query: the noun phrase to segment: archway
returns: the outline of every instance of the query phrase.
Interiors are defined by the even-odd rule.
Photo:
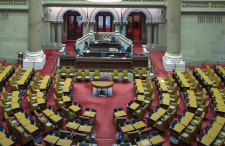
[[[129,14],[135,11],[139,11],[145,14],[146,18],[146,22],[153,22],[151,13],[145,8],[146,9],[138,8],[133,8],[135,9],[131,8],[128,8],[125,12],[123,16],[123,22],[127,22],[127,21]]]

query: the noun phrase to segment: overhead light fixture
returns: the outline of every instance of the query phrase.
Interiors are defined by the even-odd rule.
[[[87,1],[101,3],[108,3],[121,2],[123,0],[87,0]]]

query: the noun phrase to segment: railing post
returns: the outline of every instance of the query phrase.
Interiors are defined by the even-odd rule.
[[[33,62],[33,67],[35,70],[35,62]]]

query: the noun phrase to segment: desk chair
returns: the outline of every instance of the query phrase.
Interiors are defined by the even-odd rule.
[[[179,98],[180,94],[180,92],[178,90],[175,95],[171,95],[170,97],[170,101],[173,103],[176,103]]]
[[[183,72],[182,73],[184,77],[188,77],[187,76],[189,73],[190,72],[188,68],[185,68],[185,71]]]
[[[179,105],[176,103],[170,103],[169,108],[169,113],[171,113],[175,111],[175,115],[174,116],[176,115],[179,108]]]
[[[215,81],[215,84],[213,84],[213,88],[221,89],[220,88],[221,84],[221,80],[218,76]]]
[[[141,76],[142,78],[146,78],[147,76],[147,72],[146,68],[142,68],[141,72]]]
[[[204,118],[205,118],[205,115],[207,115],[209,103],[209,101],[207,101],[206,105],[200,105],[198,109],[197,108],[195,115],[196,113],[196,116]],[[203,115],[203,117],[201,116]],[[204,113],[205,114],[203,114],[203,113]]]
[[[207,65],[205,69],[202,69],[203,73],[204,72],[207,76],[211,68]]]
[[[20,144],[24,145],[28,143],[33,140],[32,136],[25,131],[25,129],[22,130],[22,132],[19,128],[20,126],[16,127],[15,128],[16,135],[15,133],[16,138],[19,142]]]
[[[116,43],[116,39],[113,35],[110,42],[112,43]]]
[[[171,95],[175,95],[175,94],[177,87],[177,83],[174,83],[172,88],[168,90],[168,93]]]
[[[174,82],[172,78],[170,78],[169,77],[168,82],[166,82],[166,85],[169,90],[172,90]]]
[[[212,78],[214,74],[214,72],[211,68],[208,73],[209,74],[206,74],[208,78]]]
[[[127,47],[126,52],[126,53],[131,54],[131,45]]]
[[[194,125],[196,128],[196,133],[200,133],[201,132],[202,122],[203,124],[203,119],[199,117],[195,116],[194,117],[191,121],[192,124],[194,124]],[[193,127],[194,126],[192,126],[192,127]]]
[[[2,64],[0,64],[0,72],[1,74],[4,70],[4,68]]]
[[[143,119],[143,118],[146,114],[147,113],[148,105],[145,105],[142,109],[142,107],[135,111],[133,114],[134,117]]]
[[[14,81],[15,84],[19,84],[18,83],[21,78],[18,77],[17,74],[14,74],[12,77]]]
[[[32,100],[36,100],[37,99],[36,94],[32,94],[29,88],[27,91],[27,96]]]
[[[18,70],[17,69],[16,73],[19,78],[22,78],[23,74]]]
[[[34,80],[34,82],[37,87],[40,87],[41,83],[41,81],[40,83],[36,76],[35,75]]]
[[[186,79],[190,86],[193,86],[194,80],[195,82],[195,78],[190,72]],[[187,80],[187,78],[188,78],[188,79]]]
[[[139,133],[139,136],[144,135],[149,135],[152,130],[150,126],[149,128],[147,128],[143,130],[142,129]]]
[[[12,93],[8,93],[5,88],[6,87],[3,87],[2,92],[2,93],[5,97],[6,99],[10,99],[11,101],[12,97]]]
[[[18,89],[18,87],[16,83],[14,83],[14,81],[12,77],[9,79],[9,84],[11,92],[12,91],[17,91]]]
[[[114,70],[112,74],[111,73],[113,80],[114,81],[118,81],[118,70]]]
[[[223,137],[220,135],[218,135],[215,140],[214,140],[212,145],[215,146],[223,146],[224,144],[224,137]]]
[[[55,84],[54,87],[54,93],[56,96],[57,97],[62,97],[63,95],[62,89],[57,86],[59,85]]]
[[[89,138],[88,137],[88,135],[87,134],[79,133],[74,133],[74,137],[76,138],[76,142],[78,143],[78,140],[82,138],[83,139]]]
[[[204,107],[206,99],[206,95],[203,94],[201,99],[200,97],[197,101],[197,105],[199,108],[202,104]]]
[[[134,68],[134,73],[133,71],[134,77],[134,79],[140,79],[139,70],[138,68]]]
[[[62,78],[66,78],[67,74],[67,68],[66,67],[62,67],[61,73],[60,76]]]
[[[221,95],[221,96],[225,96],[225,88],[221,90],[219,90],[219,91]]]
[[[61,107],[62,109],[62,113],[63,113],[65,118],[68,120],[71,118],[74,119],[78,116],[76,114],[69,111],[69,109],[67,109],[63,106]]]
[[[165,136],[167,135],[165,134],[169,124],[169,120],[170,116],[166,115],[166,116],[163,117],[165,118],[159,118],[161,119],[154,124],[154,128],[161,132],[163,132],[161,133]]]
[[[39,108],[37,101],[31,100],[29,99],[31,98],[27,98],[29,106],[30,112],[33,112],[35,110],[40,110],[40,106]]]
[[[35,85],[34,80],[32,83],[31,81],[30,87],[32,95],[33,94],[37,94],[37,92],[40,92],[39,88]]]
[[[65,84],[65,80],[64,79],[60,79],[59,75],[57,74],[55,77],[55,82],[59,83],[59,85],[64,85]]]
[[[126,82],[128,81],[128,71],[127,70],[123,70],[122,76],[122,80]]]
[[[11,99],[6,99],[4,94],[1,95],[1,100],[5,105],[9,105],[10,107],[11,103]]]
[[[53,131],[55,128],[55,127],[51,122],[50,124],[49,120],[43,117],[38,117],[38,120],[41,128],[39,128],[43,131],[44,131],[45,134],[49,132],[49,131]]]
[[[0,101],[1,111],[2,111],[2,115],[4,115],[4,113],[7,113],[8,116],[12,116],[14,113],[9,105],[4,105],[6,104],[2,103],[2,101]]]
[[[40,123],[39,118],[39,117],[42,118],[47,121],[47,117],[46,119],[44,115],[42,114],[44,113],[40,113],[36,110],[34,110],[35,121],[38,123]]]
[[[98,81],[99,80],[99,76],[100,74],[99,70],[95,70],[94,74],[93,75],[93,80]]]
[[[8,131],[9,131],[13,130],[11,129],[15,127],[12,126],[19,125],[19,123],[18,123],[16,118],[14,116],[10,117],[9,117],[7,113],[5,111],[4,115],[7,125]],[[11,121],[13,125],[11,125],[9,121]]]
[[[209,79],[214,85],[218,76],[216,74],[212,74],[214,75],[210,78]]]
[[[74,72],[74,67],[70,67],[69,73],[69,77],[72,78],[74,78],[75,73]]]
[[[192,81],[192,85],[189,86],[191,86],[190,89],[190,90],[194,90],[192,91],[197,92],[198,86],[199,86],[199,82],[195,79],[193,83]]]
[[[54,98],[55,104],[57,109],[62,109],[62,107],[65,107],[64,100],[63,102],[62,98],[57,98],[55,94],[54,93]]]
[[[189,131],[190,130],[185,129],[183,133],[180,135],[179,140],[180,141],[183,143],[187,144],[188,145],[193,145],[190,143],[194,140],[195,136],[196,127],[194,127],[194,128]]]
[[[126,121],[126,117],[118,117],[114,119],[114,126],[117,131],[121,130],[120,129],[120,123],[122,123]]]
[[[41,82],[43,81],[44,77],[41,76],[39,71],[36,75],[37,79]]]
[[[155,94],[153,94],[151,98],[146,98],[148,97],[145,98],[142,104],[142,106],[146,106],[146,104],[149,111],[151,108],[151,106],[154,100]]]
[[[77,81],[81,81],[82,79],[82,70],[78,70],[76,74],[75,72],[76,78]]]
[[[89,70],[85,70],[85,74],[84,72],[85,76],[84,79],[85,81],[89,81],[90,79]]]
[[[153,88],[151,83],[148,89],[149,90],[144,92],[145,97],[150,98],[154,97],[153,96]]]
[[[81,116],[80,114],[79,119],[80,120],[84,122],[91,122],[93,126],[94,125],[95,125],[94,121],[95,120],[89,117]]]
[[[172,78],[170,74],[168,72],[166,78],[163,78],[164,81],[167,85],[168,83],[170,78]]]
[[[150,78],[148,76],[144,79],[146,80],[140,80],[142,81],[142,85],[145,86],[149,85],[147,84],[152,84],[150,82]]]

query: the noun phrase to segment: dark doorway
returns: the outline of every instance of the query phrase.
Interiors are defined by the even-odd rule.
[[[82,37],[82,22],[81,24],[82,19],[81,15],[77,12],[68,11],[67,14],[67,40],[77,40],[77,39]]]
[[[97,32],[112,32],[112,28],[113,16],[110,12],[100,12],[96,15],[96,19],[95,17],[97,24]]]

